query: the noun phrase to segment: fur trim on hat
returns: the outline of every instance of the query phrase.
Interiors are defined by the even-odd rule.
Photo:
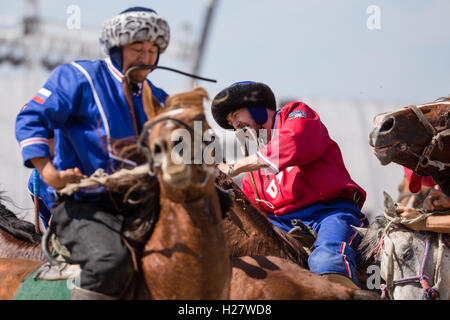
[[[239,82],[241,83],[236,83],[224,89],[216,95],[212,102],[211,111],[214,119],[223,129],[234,129],[226,120],[227,115],[232,112],[242,108],[267,108],[272,110],[276,110],[276,102],[275,97],[271,89],[265,83],[251,82]]]
[[[150,41],[155,43],[159,48],[159,52],[163,53],[166,49],[169,43],[170,37],[170,29],[168,23],[164,19],[154,12],[144,11],[130,11],[118,15],[108,20],[104,24],[99,41],[106,54],[109,54],[110,49],[114,47],[120,47],[138,41]]]

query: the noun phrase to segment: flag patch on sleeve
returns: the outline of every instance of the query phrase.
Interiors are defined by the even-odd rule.
[[[288,117],[288,120],[292,120],[298,118],[302,118],[306,119],[307,118],[306,113],[306,112],[300,110],[296,110],[296,111],[291,112]]]
[[[41,88],[38,92],[33,98],[32,100],[40,104],[43,104],[46,100],[48,98],[51,96],[52,92],[47,89],[43,88]]]

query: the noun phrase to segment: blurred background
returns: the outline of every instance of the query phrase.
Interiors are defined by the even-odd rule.
[[[2,134],[0,138],[0,188],[13,202],[7,205],[24,218],[32,220],[33,205],[26,187],[30,171],[24,167],[14,132],[15,117],[22,106],[34,96],[57,65],[75,60],[104,58],[97,42],[103,22],[130,6],[145,6],[155,10],[168,21],[171,29],[171,41],[168,49],[161,57],[159,64],[216,79],[217,83],[198,81],[198,85],[204,87],[212,98],[223,88],[237,81],[251,80],[264,82],[273,89],[280,107],[289,101],[298,100],[305,102],[317,112],[327,127],[330,135],[340,146],[346,166],[353,179],[367,191],[368,195],[363,211],[371,218],[382,213],[382,194],[384,190],[396,198],[397,188],[403,176],[403,169],[397,163],[381,167],[367,143],[374,116],[411,104],[422,104],[450,94],[450,1],[446,0],[313,0],[189,0],[120,1],[116,0],[22,0],[12,1],[0,0],[0,128]],[[155,70],[149,76],[153,83],[172,94],[192,89],[193,79],[163,70]],[[227,160],[231,160],[238,149],[234,144],[233,134],[219,128],[210,115],[208,103],[207,116],[210,124],[226,144]]]

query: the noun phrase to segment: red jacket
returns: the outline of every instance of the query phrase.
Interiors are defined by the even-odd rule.
[[[258,151],[257,155],[269,166],[270,170],[263,169],[253,172],[256,187],[260,198],[269,204],[260,201],[256,202],[249,174],[247,172],[243,180],[243,192],[265,212],[276,215],[284,215],[301,209],[320,201],[326,201],[338,198],[354,199],[361,210],[366,197],[366,192],[352,180],[345,167],[339,147],[329,136],[327,130],[316,113],[312,109],[302,102],[290,102],[277,112],[275,116],[271,139],[268,144]]]

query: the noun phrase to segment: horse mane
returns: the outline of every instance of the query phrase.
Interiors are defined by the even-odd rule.
[[[19,240],[32,244],[40,244],[41,240],[41,235],[35,232],[35,229],[33,224],[25,220],[19,219],[15,213],[14,213],[5,206],[4,203],[5,202],[11,201],[5,196],[4,191],[0,191],[0,229],[6,232]]]
[[[166,99],[164,110],[171,110],[176,108],[187,107],[195,107],[203,110],[203,103],[205,99],[209,100],[209,96],[206,90],[200,87],[195,86],[191,91],[184,92],[170,96]]]
[[[373,257],[373,255],[377,253],[377,248],[380,244],[380,241],[383,235],[385,229],[388,223],[388,221],[385,216],[377,216],[373,222],[369,226],[365,234],[362,238],[361,242],[358,248],[362,253],[364,259],[368,260]],[[392,229],[398,231],[402,231],[416,233],[416,232],[410,229],[403,224],[394,222],[391,226],[388,231]],[[437,233],[433,232],[423,232],[430,235],[435,238],[437,237]]]
[[[438,98],[432,102],[445,102],[450,101],[450,95],[447,97],[442,97]]]

